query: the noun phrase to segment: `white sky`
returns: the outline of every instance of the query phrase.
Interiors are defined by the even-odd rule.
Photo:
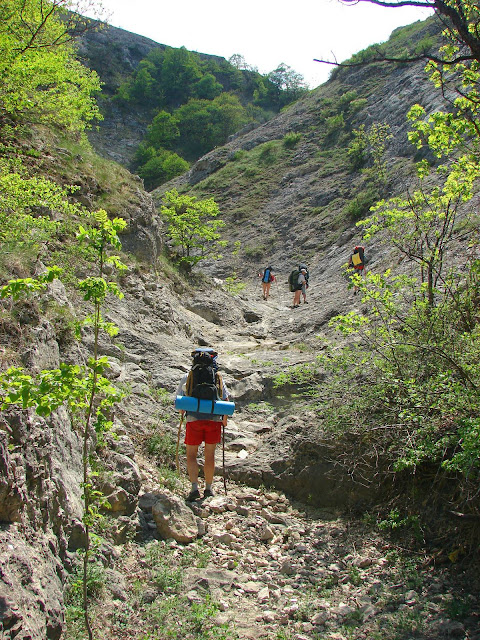
[[[185,46],[189,50],[222,56],[227,59],[234,54],[241,54],[248,64],[257,68],[262,73],[270,72],[283,62],[301,74],[312,88],[326,81],[332,66],[313,62],[314,58],[343,60],[372,44],[386,41],[394,29],[428,17],[432,11],[411,7],[391,9],[364,3],[346,7],[337,0],[242,0],[236,3],[225,0],[121,0],[101,0],[108,13],[110,24],[147,37],[159,43],[175,47]]]

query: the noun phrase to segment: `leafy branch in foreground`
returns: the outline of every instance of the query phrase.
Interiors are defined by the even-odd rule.
[[[453,109],[428,115],[419,104],[410,109],[409,119],[413,126],[409,139],[420,148],[427,147],[442,163],[433,166],[424,161],[417,164],[418,186],[405,196],[381,201],[371,208],[371,215],[359,223],[366,239],[375,236],[402,255],[402,274],[387,271],[382,274],[350,275],[362,297],[362,312],[353,312],[333,318],[330,325],[349,337],[350,346],[332,350],[324,356],[324,365],[330,375],[327,384],[317,388],[318,397],[323,400],[322,413],[325,427],[331,429],[346,443],[344,462],[351,469],[360,469],[353,442],[361,443],[364,477],[386,478],[390,473],[408,470],[420,477],[422,469],[434,468],[438,477],[455,474],[455,501],[465,509],[478,510],[480,402],[480,317],[477,310],[480,297],[480,261],[478,257],[477,216],[470,204],[480,173],[480,131],[478,127],[480,74],[477,60],[451,67],[463,92],[452,104]],[[427,70],[433,82],[443,87],[446,73],[431,63]],[[446,55],[455,56],[455,46]],[[463,251],[458,261],[458,247]]]
[[[83,604],[85,624],[89,639],[93,638],[88,609],[88,570],[90,558],[90,530],[100,515],[100,509],[107,506],[103,494],[95,489],[94,480],[95,473],[91,467],[91,450],[93,433],[99,446],[104,442],[104,434],[113,427],[108,415],[113,407],[123,396],[102,374],[109,365],[107,358],[99,355],[98,347],[100,330],[104,329],[111,335],[115,335],[117,329],[110,323],[104,323],[101,312],[107,296],[111,294],[122,297],[117,285],[104,279],[104,267],[107,261],[122,270],[123,266],[118,257],[107,255],[110,248],[120,249],[121,245],[117,234],[126,226],[125,221],[120,219],[109,220],[105,211],[100,210],[94,214],[94,226],[89,228],[81,227],[78,236],[81,242],[85,243],[96,258],[98,276],[86,278],[78,284],[84,299],[93,305],[93,315],[86,317],[83,326],[92,325],[94,334],[93,353],[85,366],[61,364],[58,369],[42,371],[38,376],[29,375],[19,368],[10,368],[0,376],[0,405],[3,409],[11,405],[18,406],[24,409],[33,407],[40,416],[48,416],[65,403],[72,416],[83,417],[82,448],[83,472],[82,488],[83,492],[83,521],[85,529],[85,547],[83,557]],[[32,295],[41,290],[59,274],[59,268],[52,267],[36,279],[29,278],[13,280],[1,289],[1,297],[11,296],[15,301],[23,295]]]

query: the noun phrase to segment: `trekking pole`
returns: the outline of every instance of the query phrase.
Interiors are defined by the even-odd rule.
[[[225,471],[225,425],[222,425],[222,444],[223,464],[223,479],[224,485],[225,495],[227,495],[227,487]]]
[[[177,472],[180,476],[179,457],[179,447],[181,430],[183,422],[184,414],[182,411],[180,421],[178,429],[177,439],[176,452],[176,464]]]

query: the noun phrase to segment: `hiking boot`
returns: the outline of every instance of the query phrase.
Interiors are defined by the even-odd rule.
[[[200,498],[200,494],[198,490],[199,489],[193,489],[186,498],[187,503],[188,502],[192,502]]]
[[[213,491],[210,489],[205,489],[203,497],[205,499],[211,497],[213,497],[215,495]]]
[[[308,304],[308,301],[304,300],[304,304]]]

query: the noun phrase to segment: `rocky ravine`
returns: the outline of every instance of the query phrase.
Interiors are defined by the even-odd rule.
[[[238,299],[231,299],[220,287],[207,292],[187,290],[180,282],[169,284],[131,273],[124,281],[125,300],[113,302],[107,316],[121,328],[117,346],[106,342],[101,348],[112,360],[111,376],[130,394],[115,419],[118,436],[105,456],[101,488],[112,505],[110,529],[99,551],[107,576],[106,594],[97,613],[97,638],[142,639],[152,631],[153,612],[171,598],[173,588],[158,579],[162,566],[181,573],[187,598],[192,605],[209,591],[220,607],[215,623],[229,626],[225,637],[256,638],[374,638],[378,633],[393,638],[479,637],[474,579],[458,588],[446,570],[437,570],[422,555],[401,561],[401,553],[367,525],[347,520],[342,509],[362,496],[348,478],[342,476],[312,440],[314,416],[294,416],[285,401],[277,397],[268,374],[312,358],[319,347],[318,333],[336,308],[339,312],[354,302],[339,274],[326,304],[319,275],[313,273],[308,305],[294,311],[289,306],[291,297],[281,279],[268,302],[261,300],[259,282]],[[80,449],[64,415],[46,423],[28,414],[22,417],[3,416],[0,494],[2,499],[0,612],[3,620],[3,640],[52,639],[62,637],[63,600],[62,585],[74,563],[73,551],[81,544],[80,507]],[[217,496],[188,508],[181,498],[167,491],[142,444],[158,426],[175,439],[178,424],[169,404],[178,379],[189,366],[192,347],[209,342],[219,350],[221,367],[238,407],[226,431],[227,496],[222,495],[222,478],[216,480]],[[38,334],[32,361],[54,363],[61,356],[49,328]],[[317,509],[296,504],[281,491],[315,503]],[[173,532],[163,529],[171,524],[169,513],[178,513]],[[66,356],[79,358],[78,347],[72,346]],[[303,454],[315,450],[316,462]],[[313,426],[306,432],[305,417]],[[257,404],[268,402],[260,412]]]

